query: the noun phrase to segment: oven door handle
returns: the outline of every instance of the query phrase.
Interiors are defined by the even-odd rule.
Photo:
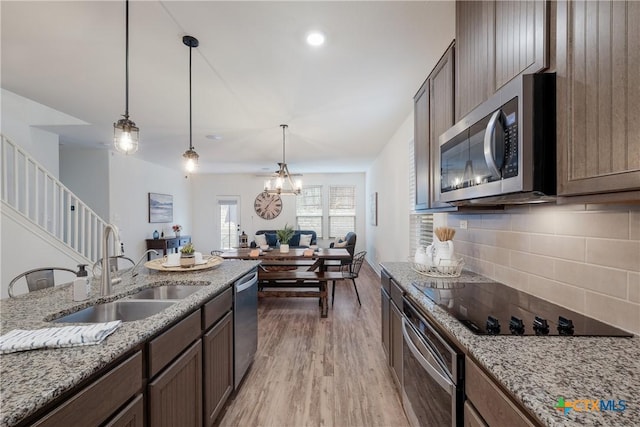
[[[408,348],[419,363],[427,372],[440,386],[443,389],[451,396],[453,395],[454,383],[441,373],[441,369],[429,362],[422,354],[415,345],[409,335],[407,328],[407,320],[403,318],[402,329],[403,336]],[[427,351],[431,352],[431,351],[427,346]],[[435,361],[432,354],[432,359]]]

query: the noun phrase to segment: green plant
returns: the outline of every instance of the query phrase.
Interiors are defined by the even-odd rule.
[[[276,234],[281,244],[288,244],[292,237],[294,236],[295,232],[293,228],[287,224],[285,224],[284,228],[276,231]]]
[[[195,249],[192,243],[188,243],[181,249],[181,253],[184,255],[192,255],[195,251]]]

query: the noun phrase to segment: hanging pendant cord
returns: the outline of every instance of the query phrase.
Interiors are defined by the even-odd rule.
[[[126,0],[125,27],[126,25],[125,36],[125,112],[124,116],[127,120],[129,116],[128,111],[129,87],[129,2],[130,1]]]
[[[190,131],[189,140],[190,146],[190,150],[193,150],[192,141],[192,48],[190,45],[189,52],[189,115]]]
[[[285,131],[286,125],[282,125],[283,131],[283,165],[285,162]]]

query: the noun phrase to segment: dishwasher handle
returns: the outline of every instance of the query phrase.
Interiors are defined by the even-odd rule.
[[[254,285],[257,281],[257,277],[258,273],[254,271],[254,273],[246,275],[235,283],[235,291],[237,292],[241,292],[249,288]]]

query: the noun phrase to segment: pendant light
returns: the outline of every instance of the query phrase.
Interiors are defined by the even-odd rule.
[[[302,185],[301,180],[298,180],[294,183],[288,169],[285,158],[285,131],[289,126],[285,124],[281,124],[283,135],[283,147],[282,151],[283,155],[282,162],[278,163],[279,169],[275,174],[273,178],[273,184],[271,179],[265,182],[264,192],[269,194],[288,195],[297,195],[301,193]]]
[[[199,43],[196,38],[187,35],[182,38],[184,44],[189,47],[189,149],[182,155],[185,159],[185,168],[188,173],[192,173],[196,171],[199,157],[192,144],[192,48],[198,47]]]
[[[139,134],[139,129],[133,121],[129,120],[128,102],[129,94],[129,1],[125,0],[125,7],[126,11],[125,16],[125,26],[126,28],[125,37],[125,112],[123,118],[114,123],[114,145],[116,150],[124,154],[133,154],[138,150]]]

